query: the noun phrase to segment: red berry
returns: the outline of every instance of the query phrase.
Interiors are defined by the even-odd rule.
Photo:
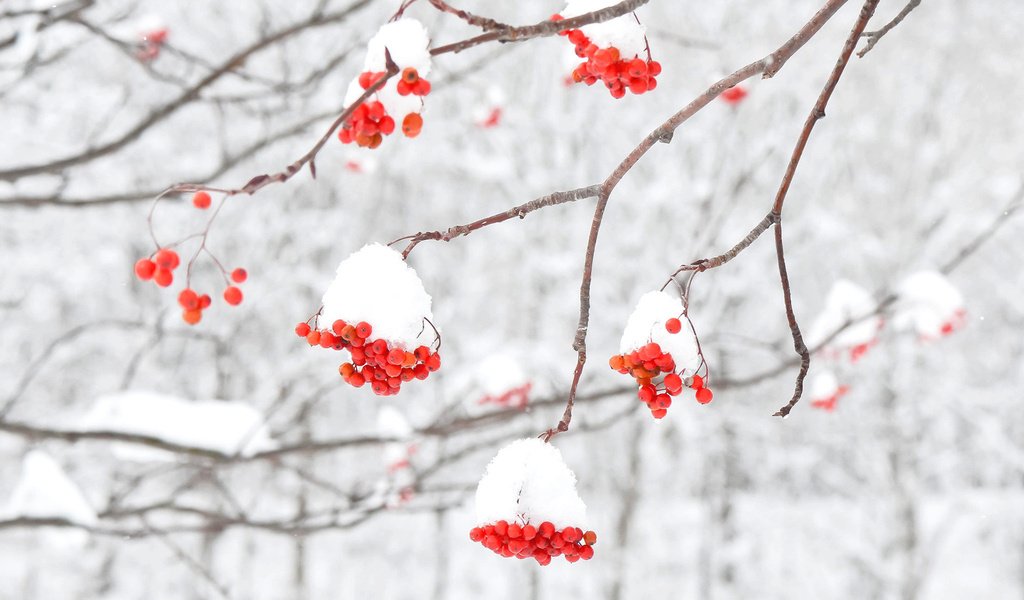
[[[583,534],[582,538],[584,542],[587,546],[591,546],[596,544],[597,538],[595,531],[588,531]]]
[[[161,287],[169,287],[173,282],[173,274],[169,269],[158,267],[154,274],[153,279],[156,284]]]
[[[243,299],[243,295],[240,289],[234,286],[229,286],[224,291],[223,296],[225,301],[230,305],[234,306],[240,304]]]
[[[181,291],[178,297],[178,302],[186,311],[197,310],[199,307],[199,297],[191,288],[186,288]]]
[[[696,398],[698,402],[702,404],[706,404],[712,402],[713,394],[711,390],[707,388],[702,387],[696,391]]]
[[[311,347],[319,344],[321,335],[319,331],[315,330],[311,330],[306,336],[307,341]]]
[[[365,383],[365,379],[363,374],[357,372],[352,374],[347,380],[348,383],[354,387],[362,387]]]
[[[247,279],[247,271],[243,268],[236,268],[231,272],[230,277],[233,282],[238,283],[244,283]]]
[[[589,560],[593,557],[594,553],[594,549],[589,545],[581,547],[579,551],[579,555],[582,560]]]
[[[306,337],[311,332],[311,327],[306,323],[299,323],[295,328],[295,333],[300,337]]]
[[[136,276],[141,280],[148,280],[152,279],[157,268],[156,264],[151,260],[146,258],[142,258],[135,263],[134,270]]]
[[[653,77],[659,75],[662,70],[661,64],[656,61],[650,61],[647,66],[647,70],[649,75]]]
[[[537,534],[537,529],[532,525],[527,525],[522,528],[522,538],[528,541],[534,539]]]
[[[211,298],[208,294],[204,294],[199,297],[199,308],[204,310],[209,307],[213,303]]]
[[[203,191],[198,191],[193,195],[192,202],[195,207],[199,209],[206,209],[210,207],[211,203],[211,196],[207,192]]]
[[[470,539],[474,542],[478,542],[482,540],[484,536],[484,533],[482,529],[478,527],[473,527],[470,532]]]
[[[677,318],[671,318],[666,321],[665,326],[666,329],[669,333],[674,334],[681,332],[681,321]]]
[[[440,369],[441,363],[440,356],[436,353],[432,353],[428,358],[425,364],[430,371],[436,371]]]
[[[681,377],[675,373],[667,374],[664,379],[666,390],[670,395],[676,395],[681,391],[683,384]]]
[[[358,336],[358,337],[366,339],[372,334],[372,329],[371,325],[365,322],[359,322],[355,327],[355,332]]]
[[[180,259],[177,253],[173,250],[164,248],[166,249],[160,249],[155,255],[153,259],[157,267],[169,270],[175,269],[180,263]]]

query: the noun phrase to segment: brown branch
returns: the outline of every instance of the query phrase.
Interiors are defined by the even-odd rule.
[[[793,309],[790,284],[785,260],[782,229],[782,213],[785,201],[798,165],[808,142],[811,133],[816,123],[826,116],[825,112],[828,102],[840,79],[861,35],[874,12],[879,0],[867,0],[862,7],[857,20],[845,43],[839,58],[806,121],[800,134],[776,196],[772,210],[775,216],[775,236],[777,260],[787,319],[793,340],[794,349],[800,357],[800,368],[797,375],[793,395],[789,402],[775,413],[774,416],[786,417],[801,398],[803,391],[803,384],[810,365],[810,353],[804,341]]]
[[[676,129],[727,89],[757,74],[769,78],[777,74],[791,56],[812,38],[847,0],[829,0],[800,30],[773,53],[744,67],[721,79],[653,131],[622,161],[601,186],[601,191],[594,215],[585,256],[585,262],[580,291],[580,316],[572,348],[577,352],[577,361],[563,416],[556,426],[543,434],[547,440],[560,432],[567,431],[571,421],[576,392],[586,361],[586,340],[590,308],[590,291],[596,245],[605,210],[611,193],[620,181],[657,142],[669,143]]]
[[[387,245],[393,245],[401,241],[410,240],[403,252],[403,257],[407,258],[412,251],[419,243],[429,240],[448,242],[455,238],[467,235],[484,227],[506,221],[515,218],[524,219],[527,214],[543,208],[576,201],[582,199],[596,197],[599,193],[601,185],[594,185],[561,192],[556,192],[549,194],[499,213],[483,218],[468,224],[453,226],[443,231],[422,232],[392,241]]]
[[[467,11],[455,8],[448,4],[442,0],[429,0],[430,4],[442,12],[454,15],[465,21],[470,25],[478,27],[486,31],[499,31],[505,29],[511,29],[512,26],[499,22],[493,19],[476,15]]]
[[[776,222],[776,216],[774,212],[770,212],[749,232],[747,236],[734,245],[731,249],[720,255],[711,258],[701,259],[688,264],[681,265],[668,279],[662,288],[663,289],[672,282],[675,277],[684,272],[693,271],[700,272],[719,267],[731,261],[763,234],[770,226]]]
[[[881,38],[898,25],[916,8],[920,5],[921,0],[910,0],[906,6],[893,19],[880,29],[876,31],[863,33],[862,36],[868,39],[866,46],[856,54],[862,59],[866,54],[872,50]]]

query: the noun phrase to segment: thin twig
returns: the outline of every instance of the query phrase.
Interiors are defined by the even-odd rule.
[[[804,342],[793,308],[792,295],[785,259],[782,229],[782,213],[785,201],[798,165],[815,124],[826,116],[825,112],[828,102],[840,79],[861,35],[874,12],[879,0],[867,0],[862,7],[857,20],[845,43],[839,58],[806,121],[800,134],[776,196],[772,210],[775,216],[775,236],[777,260],[787,319],[793,340],[794,348],[800,359],[800,368],[798,372],[791,400],[774,414],[774,416],[786,417],[801,398],[803,391],[803,384],[810,365],[810,353]]]
[[[875,47],[879,40],[900,23],[916,8],[920,5],[921,0],[910,0],[906,6],[901,10],[899,14],[879,30],[871,32],[866,32],[861,35],[869,40],[865,47],[857,53],[858,57],[862,58]]]

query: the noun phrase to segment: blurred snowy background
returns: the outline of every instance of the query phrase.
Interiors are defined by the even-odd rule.
[[[218,257],[249,269],[245,303],[230,310],[218,299],[198,327],[184,325],[173,294],[133,279],[132,263],[150,251],[145,219],[153,194],[180,180],[237,186],[259,173],[280,169],[306,151],[340,110],[346,87],[362,66],[364,44],[398,2],[337,0],[186,2],[73,0],[55,7],[32,0],[5,0],[0,7],[0,600],[17,599],[621,598],[1024,598],[1024,311],[1018,271],[1024,257],[1024,219],[1010,217],[948,275],[967,309],[964,326],[935,340],[887,326],[860,359],[815,357],[810,378],[849,388],[832,404],[807,397],[785,421],[770,415],[790,397],[795,371],[770,238],[694,284],[692,315],[715,375],[715,402],[679,401],[657,422],[606,364],[638,296],[659,286],[677,265],[724,251],[766,213],[799,130],[860,8],[852,1],[772,80],[751,82],[741,104],[715,101],[628,174],[612,197],[597,253],[588,363],[572,432],[556,438],[600,536],[593,561],[545,566],[499,558],[469,541],[474,487],[489,459],[507,442],[541,432],[556,423],[571,376],[580,274],[593,202],[554,207],[446,244],[425,242],[410,258],[434,298],[434,314],[444,336],[444,369],[393,398],[381,399],[339,381],[336,353],[308,348],[291,330],[315,310],[339,260],[365,244],[470,221],[544,194],[598,182],[653,128],[724,74],[775,49],[820,8],[820,0],[653,1],[639,11],[664,72],[654,93],[614,100],[603,90],[563,85],[573,63],[563,38],[477,48],[436,61],[422,136],[361,152],[332,140],[318,159],[318,180],[306,176],[228,202],[209,240]],[[854,59],[813,136],[787,201],[787,246],[796,312],[807,331],[837,281],[851,281],[879,301],[914,272],[943,268],[999,219],[1021,191],[1024,132],[1020,1],[927,0],[863,59]],[[515,23],[534,23],[561,9],[560,3],[466,2],[459,6]],[[184,201],[162,204],[155,223],[163,238],[182,237],[208,217]],[[440,43],[463,39],[473,30],[421,2],[410,9]],[[150,435],[193,452],[63,434],[103,430]],[[530,404],[520,411],[520,393],[504,403],[494,381],[528,391]],[[901,0],[883,0],[871,30],[905,6]],[[218,286],[207,269],[196,285]]]

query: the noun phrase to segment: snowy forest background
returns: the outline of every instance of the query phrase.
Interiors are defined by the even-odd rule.
[[[722,75],[775,49],[820,8],[820,0],[651,2],[638,12],[664,70],[656,91],[615,101],[602,90],[562,84],[573,63],[562,38],[480,47],[436,60],[422,135],[363,152],[331,140],[317,161],[318,173],[228,201],[209,241],[220,258],[250,270],[241,307],[214,306],[196,328],[183,323],[173,295],[133,279],[133,261],[150,252],[145,216],[155,193],[181,180],[238,186],[256,174],[281,169],[308,149],[342,107],[346,86],[360,69],[365,41],[397,9],[396,2],[339,0],[276,2],[71,1],[66,19],[32,14],[43,2],[0,0],[0,171],[85,154],[73,164],[0,182],[0,599],[17,599],[594,598],[1024,598],[1024,312],[1018,271],[1024,255],[1022,218],[1009,214],[1023,184],[1022,2],[927,0],[862,59],[853,59],[812,138],[787,202],[787,254],[797,316],[809,327],[835,280],[848,278],[883,298],[908,272],[942,267],[969,251],[949,276],[966,298],[967,326],[931,343],[889,329],[859,362],[815,360],[810,373],[830,367],[851,390],[828,412],[803,401],[785,421],[770,415],[791,396],[795,367],[771,240],[761,240],[729,265],[699,276],[691,312],[717,380],[711,405],[680,400],[657,422],[606,365],[637,297],[661,284],[679,264],[725,251],[766,212],[802,125],[860,8],[850,2],[773,79],[750,81],[749,97],[735,107],[716,101],[629,172],[611,199],[596,259],[587,367],[572,430],[554,440],[575,473],[599,540],[593,561],[545,566],[502,559],[470,542],[473,490],[487,462],[505,442],[543,432],[558,420],[576,357],[571,348],[592,200],[555,207],[446,243],[424,243],[410,259],[433,296],[435,321],[443,332],[444,369],[393,398],[381,399],[339,381],[336,354],[309,349],[291,330],[315,310],[339,260],[366,244],[470,221],[545,194],[601,181],[646,134]],[[267,421],[265,448],[288,448],[239,460],[59,435],[89,429],[98,401],[124,390],[247,404]],[[36,520],[10,499],[32,463],[61,506],[78,492],[60,487],[45,456],[59,464],[92,509]],[[166,437],[215,448],[244,414],[178,413],[162,413]],[[514,365],[533,383],[527,410],[479,405],[484,380]],[[557,3],[467,2],[459,6],[514,23],[536,23],[562,8]],[[394,469],[394,430],[380,425],[381,406],[395,408],[415,429],[410,467]],[[197,228],[207,216],[183,201],[162,205],[155,225],[166,238]],[[463,39],[474,30],[423,3],[409,9],[442,42]],[[236,53],[291,26],[296,28],[178,103],[177,99]],[[167,44],[151,62],[138,59],[139,37],[156,25],[169,29]],[[883,0],[869,30],[887,22],[905,2]],[[126,136],[139,123],[142,129],[108,153],[89,157],[89,150]],[[497,126],[481,124],[500,107]]]

